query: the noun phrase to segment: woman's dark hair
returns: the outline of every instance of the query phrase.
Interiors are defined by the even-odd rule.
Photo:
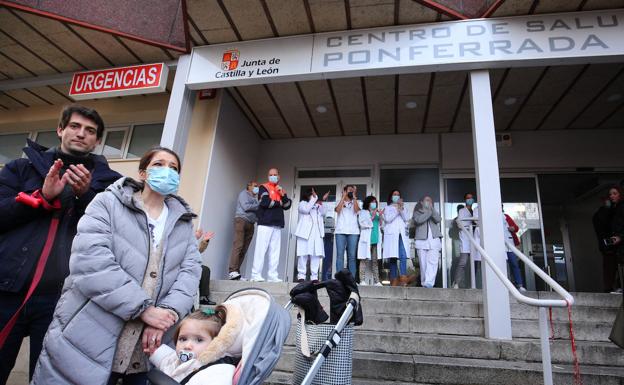
[[[83,117],[93,121],[96,125],[97,130],[96,135],[98,139],[102,138],[104,130],[104,123],[102,119],[98,113],[95,109],[88,108],[77,104],[72,104],[67,106],[63,109],[59,123],[59,128],[64,129],[69,123],[71,118],[74,113],[81,115]]]
[[[313,188],[308,188],[303,192],[301,196],[301,200],[310,202],[309,201],[312,195]]]
[[[400,194],[400,190],[396,189],[392,189],[394,190],[391,190],[388,196],[387,200],[387,204],[390,205],[394,202],[392,202],[392,197],[395,192],[399,192],[399,196]]]
[[[363,204],[363,209],[365,210],[369,210],[370,204],[373,202],[377,202],[377,198],[371,195],[365,198]]]
[[[182,172],[181,171],[182,165],[179,156],[172,150],[168,148],[159,146],[155,146],[150,149],[144,153],[140,160],[139,165],[139,171],[146,170],[153,157],[160,152],[165,152],[170,154],[175,157],[178,164],[178,173]]]
[[[464,196],[464,200],[466,200],[468,195],[472,195],[474,199],[474,194],[469,192],[467,193],[465,193]]]
[[[343,188],[343,191],[347,191],[348,188],[351,187],[355,189],[356,186],[352,184],[347,184],[349,185],[345,185]]]

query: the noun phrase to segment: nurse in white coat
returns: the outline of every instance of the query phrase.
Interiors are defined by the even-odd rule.
[[[295,234],[297,242],[296,246],[298,259],[298,280],[301,281],[305,280],[308,260],[310,261],[310,276],[311,280],[318,280],[318,274],[321,260],[324,256],[324,245],[323,241],[324,233],[324,223],[323,219],[325,212],[325,208],[313,188],[302,195],[298,208],[299,214],[297,228]],[[326,199],[328,194],[322,198]]]
[[[458,265],[455,272],[453,288],[458,288],[462,286],[464,279],[466,266],[470,257],[472,251],[473,260],[480,262],[481,257],[479,252],[472,248],[468,236],[462,231],[460,231],[460,253]],[[469,230],[473,228],[473,235],[478,243],[479,242],[480,236],[480,231],[477,225],[478,215],[478,208],[473,209],[475,201],[472,193],[466,193],[464,197],[466,206],[458,212],[458,217],[465,228]]]
[[[381,244],[382,240],[380,228],[381,226],[381,213],[378,209],[378,204],[377,199],[373,196],[369,196],[364,199],[363,209],[358,212],[358,221],[360,229],[360,235],[358,245],[357,257],[360,262],[360,285],[369,285],[382,286],[379,277],[378,258],[381,254]]]
[[[384,223],[383,258],[388,260],[390,265],[390,277],[392,286],[406,286],[411,282],[407,275],[407,251],[406,246],[408,242],[406,235],[406,230],[407,224],[410,218],[409,214],[403,203],[399,190],[393,190],[390,195],[387,202],[388,206],[384,209],[383,216]]]

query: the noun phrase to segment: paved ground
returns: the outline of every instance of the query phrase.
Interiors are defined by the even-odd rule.
[[[7,385],[28,385],[28,373],[29,351],[29,340],[30,339],[26,338],[23,343],[15,366],[8,380]]]

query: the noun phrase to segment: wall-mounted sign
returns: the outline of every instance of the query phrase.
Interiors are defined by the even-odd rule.
[[[455,21],[426,24],[345,31],[197,47],[193,49],[187,85],[192,89],[208,88],[298,80],[473,69],[546,65],[577,64],[624,60],[624,9],[612,10]]]
[[[73,75],[69,96],[77,100],[101,98],[132,95],[164,92],[166,87],[168,74],[168,67],[163,63],[157,63],[90,71],[80,72]]]

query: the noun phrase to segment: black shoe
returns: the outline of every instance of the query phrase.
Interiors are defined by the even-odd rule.
[[[201,296],[199,300],[200,305],[210,305],[208,306],[216,305],[216,302],[215,302],[211,300],[207,297],[205,296]]]

